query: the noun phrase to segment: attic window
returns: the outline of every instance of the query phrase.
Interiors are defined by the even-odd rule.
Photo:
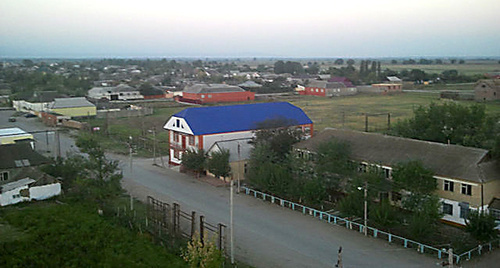
[[[28,159],[24,159],[22,160],[23,166],[29,167],[27,166],[30,166],[30,163]]]
[[[16,160],[14,161],[17,168],[18,167],[22,167],[23,165],[22,161],[20,160]]]
[[[176,119],[176,127],[180,127],[180,120],[178,119]]]

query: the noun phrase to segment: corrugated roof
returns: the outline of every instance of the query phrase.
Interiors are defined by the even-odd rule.
[[[224,84],[193,84],[195,85],[187,86],[183,91],[183,92],[188,93],[215,93],[234,92],[244,92],[245,90],[237,86],[235,86]]]
[[[328,140],[335,139],[348,142],[351,146],[353,160],[380,164],[388,166],[393,166],[398,163],[413,160],[421,160],[425,167],[431,169],[438,176],[453,178],[477,182],[481,182],[481,175],[478,169],[478,165],[485,159],[488,151],[483,149],[438,143],[384,135],[375,133],[370,133],[339,129],[327,128],[322,132],[310,139],[296,144],[294,148],[315,151],[319,145]],[[494,170],[499,166],[493,162],[487,162],[494,164],[481,165],[484,181],[488,181],[496,179],[500,179],[500,173],[495,174]]]
[[[84,97],[77,97],[73,98],[55,98],[54,103],[51,108],[53,109],[64,108],[88,107],[95,107],[95,105],[90,102]]]
[[[307,86],[308,87],[315,87],[329,89],[334,88],[332,89],[343,88],[347,87],[342,83],[340,82],[329,82],[322,80],[311,80]]]
[[[3,136],[12,136],[27,135],[28,133],[21,129],[16,127],[17,128],[6,128],[0,129],[0,137]]]
[[[234,162],[240,160],[247,160],[250,158],[252,147],[254,146],[248,143],[253,139],[249,138],[244,138],[246,139],[239,139],[215,142],[209,150],[210,151],[213,147],[217,146],[219,149],[224,150],[228,150],[230,154],[229,161],[230,162]],[[238,156],[238,153],[238,144],[240,148],[240,152]]]
[[[25,178],[16,181],[5,184],[1,186],[1,192],[4,193],[12,190],[23,186],[28,185],[35,182],[35,180],[29,178]]]
[[[220,133],[253,130],[257,128],[258,123],[268,120],[274,120],[283,119],[295,125],[312,124],[311,119],[298,107],[286,102],[279,102],[275,103],[264,103],[222,106],[201,107],[193,108],[187,108],[180,112],[173,115],[173,116],[185,119],[194,135],[200,135]]]

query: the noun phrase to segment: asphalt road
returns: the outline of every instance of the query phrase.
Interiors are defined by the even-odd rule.
[[[243,194],[235,195],[234,225],[235,254],[236,258],[256,267],[333,267],[337,260],[337,253],[339,246],[343,247],[343,261],[344,267],[437,267],[439,261],[432,257],[420,254],[415,251],[392,245],[379,239],[365,237],[360,233],[322,222],[309,216],[273,205]],[[185,211],[194,210],[206,216],[207,222],[229,224],[229,191],[227,187],[216,187],[171,169],[152,166],[152,159],[134,159],[132,172],[125,156],[113,156],[122,161],[122,168],[124,176],[123,186],[138,198],[144,199],[148,194],[166,202],[177,201]]]

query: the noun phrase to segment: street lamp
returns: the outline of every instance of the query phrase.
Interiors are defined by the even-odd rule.
[[[365,182],[365,186],[363,187],[359,187],[356,189],[360,190],[364,189],[364,229],[363,227],[365,236],[367,236],[367,230],[368,232],[367,223],[367,185],[368,187],[366,180]]]

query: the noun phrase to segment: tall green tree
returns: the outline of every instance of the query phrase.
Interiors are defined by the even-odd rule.
[[[351,160],[351,149],[348,143],[334,140],[323,143],[318,148],[315,157],[315,169],[317,176],[324,178],[332,188],[338,188],[343,178],[354,173],[355,168]]]
[[[229,164],[230,151],[226,150],[221,150],[223,151],[219,151],[212,153],[209,158],[208,156],[207,162],[207,166],[209,171],[217,177],[222,177],[224,178],[229,176],[231,172],[231,168]]]
[[[181,161],[181,165],[187,169],[194,172],[198,175],[205,170],[206,166],[206,155],[203,149],[196,150],[192,150],[190,149],[183,153]]]
[[[466,221],[466,231],[468,232],[475,238],[481,242],[488,242],[498,237],[498,233],[495,229],[496,225],[495,218],[490,214],[483,211],[479,212],[477,211],[470,211]]]

